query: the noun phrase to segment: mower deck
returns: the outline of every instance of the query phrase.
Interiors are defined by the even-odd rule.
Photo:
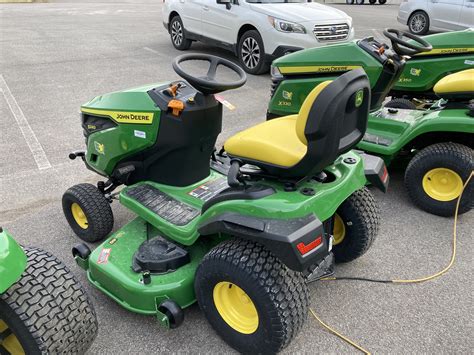
[[[195,302],[194,287],[194,276],[198,265],[207,251],[216,243],[211,239],[201,240],[186,249],[190,256],[190,262],[180,267],[176,270],[150,277],[148,285],[144,279],[143,273],[137,273],[132,270],[131,263],[135,253],[143,242],[158,235],[158,231],[141,218],[136,218],[113,234],[91,253],[86,263],[82,264],[87,269],[87,277],[94,286],[112,298],[123,307],[136,313],[152,315],[157,314],[157,306],[166,299],[172,299],[182,308],[189,306]]]

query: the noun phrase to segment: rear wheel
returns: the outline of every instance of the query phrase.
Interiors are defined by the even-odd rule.
[[[417,108],[415,104],[411,101],[407,99],[401,98],[395,98],[397,99],[393,99],[386,104],[385,103],[385,107],[390,108],[408,109],[412,110],[416,110]]]
[[[230,239],[213,248],[203,259],[196,272],[195,287],[196,296],[200,307],[208,320],[218,334],[231,346],[242,353],[275,353],[286,347],[299,331],[307,318],[309,303],[309,291],[301,273],[290,270],[270,252],[259,244],[238,239]]]
[[[376,3],[378,1],[376,0],[369,0],[369,3],[372,5]]]
[[[63,211],[70,226],[78,237],[87,242],[95,242],[104,239],[112,230],[114,221],[110,204],[102,193],[94,185],[85,183],[76,185],[68,189],[64,194],[62,200]]]
[[[185,30],[180,16],[174,16],[171,20],[169,26],[169,30],[172,44],[176,49],[181,50],[186,50],[190,48],[192,41],[186,38]]]
[[[334,217],[334,225],[333,230],[334,244],[333,251],[336,262],[349,262],[363,255],[371,246],[378,232],[380,216],[378,207],[373,196],[369,190],[365,187],[353,193],[353,194],[341,204]]]
[[[366,0],[356,0],[356,3],[359,5],[363,5],[365,1]]]
[[[379,0],[379,4],[383,5],[384,4],[385,4],[387,0]]]
[[[349,5],[354,4],[354,0],[346,0],[346,4],[351,4]]]
[[[264,44],[261,36],[258,31],[254,30],[249,30],[243,34],[239,41],[238,48],[238,55],[239,61],[243,68],[247,73],[258,75],[269,71],[269,67],[268,63],[265,63],[265,55]]]
[[[430,23],[428,15],[423,11],[415,11],[410,17],[408,21],[408,27],[411,33],[418,35],[423,35],[427,33],[429,29]]]
[[[39,249],[29,248],[24,248],[28,259],[27,267],[21,279],[0,296],[0,354],[6,354],[79,353],[84,353],[91,345],[97,334],[98,326],[94,309],[82,287],[65,265],[52,255]]]
[[[455,143],[440,143],[429,146],[418,152],[410,162],[405,173],[405,185],[409,195],[414,203],[420,208],[432,214],[443,216],[450,216],[454,215],[457,200],[461,193],[465,181],[467,180],[474,169],[474,153],[472,149],[466,146]],[[463,193],[459,208],[459,214],[467,212],[472,208],[474,197],[474,182],[471,181]]]

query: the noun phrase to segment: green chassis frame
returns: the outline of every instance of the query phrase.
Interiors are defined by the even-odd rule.
[[[367,182],[364,170],[364,162],[361,156],[354,152],[348,152],[338,158],[336,162],[325,170],[334,177],[332,182],[322,183],[312,180],[301,184],[297,189],[312,188],[316,191],[312,196],[303,195],[300,191],[286,192],[283,184],[269,180],[263,183],[275,189],[275,194],[255,200],[232,200],[221,202],[211,207],[184,226],[176,226],[158,216],[136,201],[127,196],[127,190],[141,184],[149,184],[178,200],[200,210],[205,202],[188,193],[209,181],[227,178],[223,175],[212,170],[208,178],[190,186],[178,188],[151,182],[142,182],[124,188],[120,193],[120,202],[139,216],[110,236],[85,259],[75,255],[77,264],[87,271],[87,276],[91,284],[112,298],[123,307],[133,312],[150,315],[156,315],[159,322],[165,326],[169,326],[169,320],[158,308],[161,302],[168,299],[175,301],[182,308],[188,307],[196,301],[194,291],[194,277],[196,269],[202,258],[212,247],[229,236],[224,234],[202,235],[198,233],[199,226],[213,218],[230,212],[256,218],[268,218],[284,220],[303,217],[313,214],[321,221],[326,221],[332,217],[341,203],[355,191],[363,187]],[[153,276],[149,284],[143,283],[143,275],[131,270],[130,265],[133,255],[141,243],[158,233],[158,231],[185,246],[191,257],[191,262],[169,273]],[[100,262],[102,253],[107,253],[107,262]]]

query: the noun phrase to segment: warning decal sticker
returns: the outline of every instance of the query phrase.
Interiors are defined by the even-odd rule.
[[[219,178],[210,181],[194,189],[188,193],[189,195],[207,202],[209,200],[218,193],[229,187],[227,181],[227,179],[223,178]]]
[[[107,264],[109,256],[110,256],[111,249],[109,248],[106,248],[102,249],[98,257],[97,263],[100,264]]]

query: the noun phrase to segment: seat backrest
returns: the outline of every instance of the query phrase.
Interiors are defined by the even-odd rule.
[[[327,81],[320,84],[308,95],[299,112],[296,127],[298,137],[307,147],[307,152],[303,159],[291,169],[294,176],[308,176],[319,172],[332,163],[342,154],[353,148],[364,136],[367,126],[371,95],[369,81],[363,69],[356,69],[342,75],[333,81]]]

